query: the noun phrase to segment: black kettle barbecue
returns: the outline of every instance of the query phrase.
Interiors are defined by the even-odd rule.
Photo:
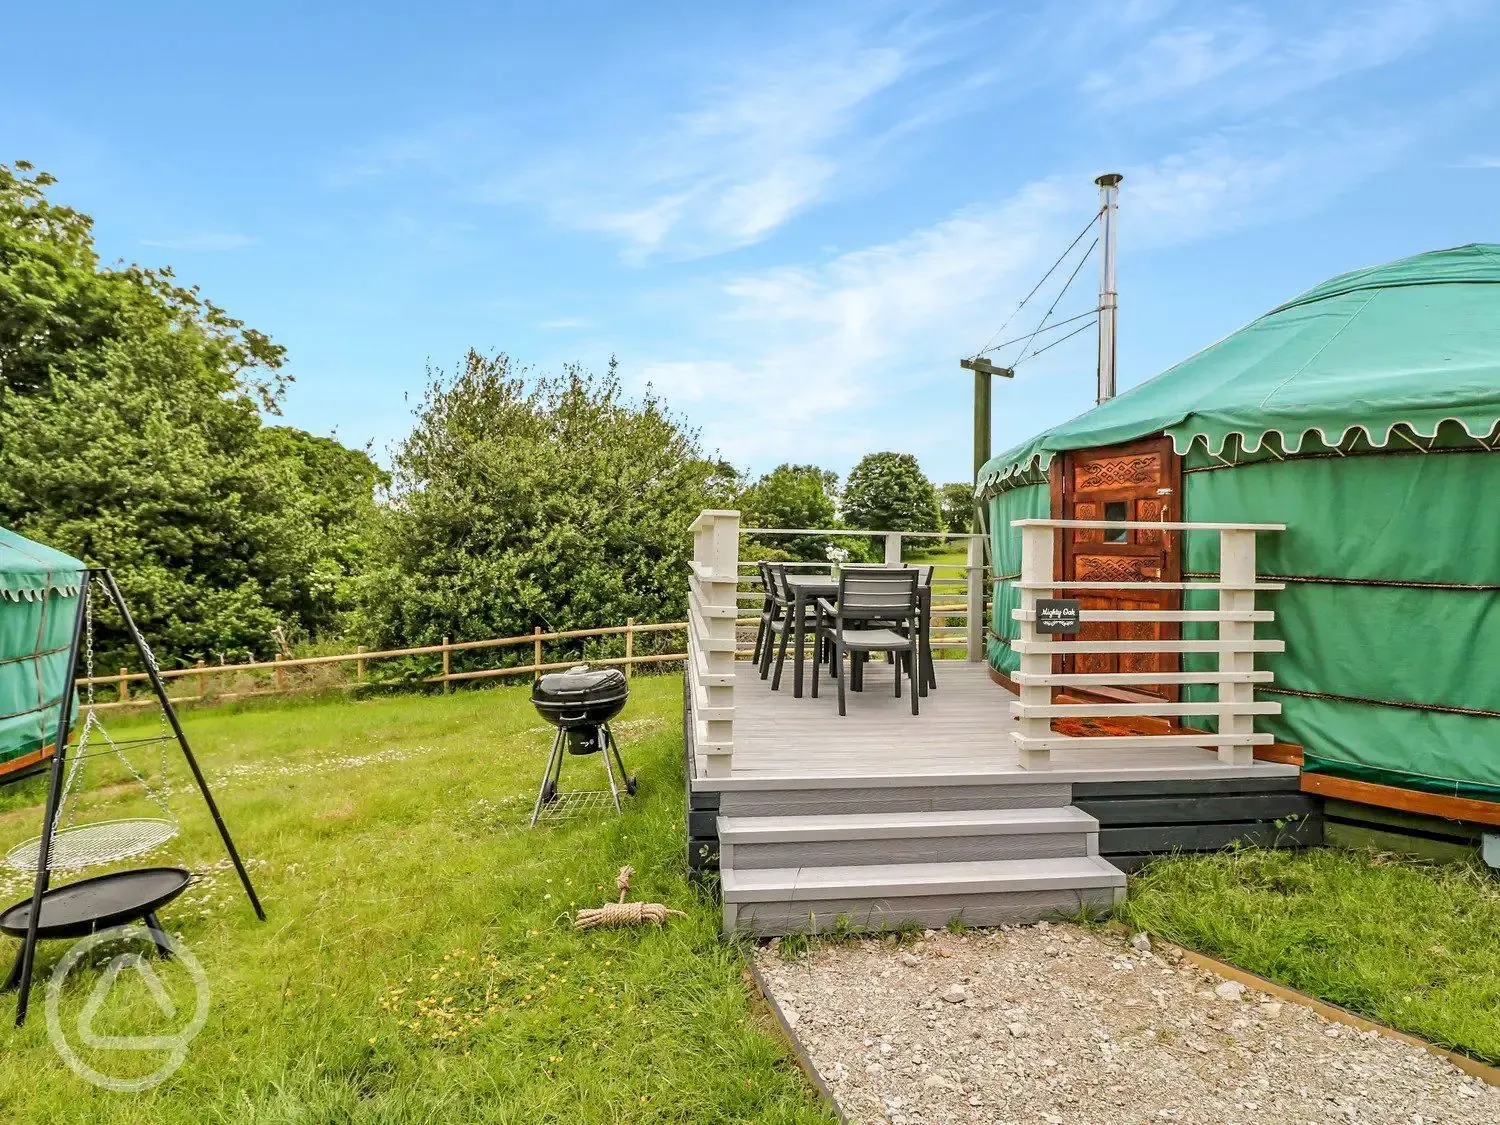
[[[638,786],[634,776],[628,775],[608,721],[618,715],[629,699],[628,681],[618,668],[592,668],[586,664],[540,677],[533,686],[532,701],[539,714],[557,728],[531,820],[532,827],[541,819],[563,819],[603,802],[603,792],[561,793],[559,786],[564,750],[573,755],[602,754],[612,802],[616,812],[621,810],[615,766],[628,795],[634,795]]]

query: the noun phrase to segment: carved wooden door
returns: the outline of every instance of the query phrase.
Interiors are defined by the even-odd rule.
[[[1065,519],[1171,521],[1180,520],[1181,467],[1168,437],[1161,437],[1118,446],[1072,451],[1060,458],[1060,470],[1054,477],[1054,508]],[[1059,559],[1062,579],[1093,581],[1180,581],[1182,535],[1144,529],[1119,530],[1065,529]],[[1129,653],[1121,654],[1077,654],[1064,662],[1076,673],[1177,671],[1180,661],[1175,654]],[[1084,608],[1127,610],[1180,608],[1179,591],[1126,590],[1082,591],[1078,595]],[[1086,622],[1078,639],[1121,640],[1175,639],[1181,634],[1177,624],[1152,622]],[[1131,688],[1144,698],[1178,699],[1178,690],[1174,684]],[[1119,697],[1120,692],[1104,691],[1106,695]]]

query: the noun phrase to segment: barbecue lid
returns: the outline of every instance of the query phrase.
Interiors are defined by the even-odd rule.
[[[617,699],[628,691],[627,682],[622,671],[614,667],[594,669],[585,664],[559,672],[542,675],[533,687],[532,697],[534,701],[554,701],[580,704]]]

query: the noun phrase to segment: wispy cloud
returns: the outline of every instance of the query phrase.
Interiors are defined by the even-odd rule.
[[[933,454],[952,445],[940,419],[952,420],[959,357],[978,348],[1092,213],[1087,174],[1081,172],[1039,180],[994,203],[971,207],[897,241],[839,255],[815,267],[770,269],[729,278],[696,311],[712,329],[699,357],[664,356],[642,364],[642,379],[664,389],[672,401],[692,402],[709,438],[734,458],[763,466],[788,457],[812,457],[828,465],[868,449],[896,407],[914,452]],[[1187,152],[1125,169],[1127,190],[1122,239],[1132,252],[1191,241],[1286,217],[1292,207],[1316,207],[1399,154],[1401,137],[1380,134],[1341,139],[1311,138],[1305,147],[1261,151],[1216,137]],[[1069,370],[1092,369],[1092,340],[1089,334],[1020,370],[1031,386]],[[1013,398],[1021,431],[1057,420],[1052,396],[1034,393]],[[1094,298],[1092,272],[1086,270],[1059,310],[1059,316],[1087,309]]]
[[[538,204],[556,225],[605,233],[619,239],[628,255],[638,259],[664,252],[683,257],[712,253],[757,242],[823,196],[839,171],[836,149],[871,101],[907,74],[911,60],[898,48],[877,45],[770,66],[746,66],[732,81],[707,93],[700,107],[673,115],[660,130],[624,145],[593,139],[542,160],[521,174],[497,178],[488,189],[492,199]]]
[[[199,231],[182,233],[153,239],[140,239],[142,245],[158,248],[195,252],[225,252],[241,249],[254,244],[258,240],[252,236],[229,232]]]
[[[1476,0],[1383,0],[1362,5],[1304,9],[1305,14],[1334,13],[1326,22],[1293,32],[1274,26],[1263,12],[1243,7],[1223,8],[1208,22],[1184,23],[1161,29],[1124,53],[1123,62],[1090,71],[1080,85],[1102,110],[1129,111],[1147,104],[1176,102],[1181,111],[1194,116],[1225,108],[1250,111],[1357,72],[1378,68],[1425,45],[1440,30],[1477,12]]]

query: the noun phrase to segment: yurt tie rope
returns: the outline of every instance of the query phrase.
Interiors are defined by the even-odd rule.
[[[621,868],[616,880],[619,897],[618,902],[608,903],[596,909],[583,909],[578,912],[574,924],[577,929],[642,925],[647,923],[662,924],[669,915],[686,916],[685,912],[669,908],[657,903],[625,902],[634,868],[626,865]]]

